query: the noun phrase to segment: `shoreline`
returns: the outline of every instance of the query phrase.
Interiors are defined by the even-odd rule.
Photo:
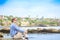
[[[43,34],[52,33],[60,33],[60,27],[21,27],[24,29],[28,31],[28,33],[39,33]],[[10,33],[10,27],[6,27],[8,28],[5,27],[3,28],[1,28],[0,31],[0,37],[3,37],[3,34],[6,33],[6,34]]]
[[[28,31],[28,33],[39,33],[43,32],[52,33],[60,33],[60,27],[20,27],[23,28],[23,29]],[[0,28],[0,32],[5,33],[9,33],[10,31],[10,27],[3,27],[5,28]]]

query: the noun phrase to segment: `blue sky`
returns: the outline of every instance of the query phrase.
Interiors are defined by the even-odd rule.
[[[54,17],[60,18],[60,0],[0,0],[0,15],[11,15],[21,17],[28,17],[30,14],[30,17],[34,17],[38,16],[39,18],[43,16],[49,18],[47,17],[52,18],[56,18]]]

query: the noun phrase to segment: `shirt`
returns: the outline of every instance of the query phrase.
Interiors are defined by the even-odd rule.
[[[12,37],[16,34],[18,33],[16,32],[20,32],[23,33],[24,31],[22,28],[17,26],[16,24],[12,23],[10,27],[10,34]]]

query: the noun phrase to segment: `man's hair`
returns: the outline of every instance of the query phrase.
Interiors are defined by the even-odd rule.
[[[13,18],[12,21],[13,22],[16,18]]]

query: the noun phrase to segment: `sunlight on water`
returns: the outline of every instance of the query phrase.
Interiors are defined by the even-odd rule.
[[[40,34],[36,33],[32,33],[34,34],[28,34],[28,36],[29,40],[60,40],[60,34],[56,33],[58,34],[54,33],[49,33],[45,34],[39,33]],[[6,38],[11,39],[10,35],[5,34],[4,37],[4,38],[8,39]]]

